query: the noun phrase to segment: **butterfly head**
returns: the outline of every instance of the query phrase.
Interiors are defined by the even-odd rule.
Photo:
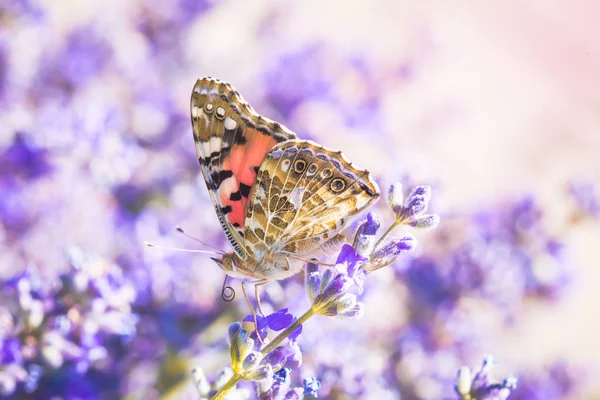
[[[235,253],[231,253],[227,254],[223,254],[220,258],[211,257],[222,270],[228,275],[233,277],[237,277],[244,278],[248,277],[248,273],[244,273],[243,262]]]

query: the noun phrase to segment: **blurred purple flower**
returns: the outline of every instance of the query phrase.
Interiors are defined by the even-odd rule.
[[[517,389],[515,391],[515,399],[538,400],[559,400],[567,398],[583,398],[581,391],[584,382],[588,377],[585,370],[580,366],[572,365],[564,361],[559,361],[537,371],[524,371]]]
[[[293,110],[303,102],[312,98],[324,99],[330,95],[333,83],[324,72],[323,65],[324,61],[327,57],[327,53],[322,45],[312,45],[292,54],[284,55],[281,59],[279,65],[267,74],[268,76],[265,80],[269,82],[267,89],[266,100],[285,118],[289,118]]]
[[[0,172],[0,180],[9,182],[18,181],[26,181],[39,178],[52,171],[52,167],[49,161],[49,153],[46,149],[37,148],[28,142],[26,135],[18,133],[14,136],[12,144],[5,149],[0,156],[0,162],[2,165]]]
[[[581,178],[579,179],[575,179],[570,182],[568,187],[568,191],[575,202],[580,215],[596,219],[600,219],[600,190],[598,184],[590,179],[585,179]]]
[[[4,45],[0,41],[0,101],[1,103],[4,99],[7,89],[9,85],[8,78],[9,71],[8,54],[6,49]],[[3,14],[1,10],[0,14]]]
[[[476,213],[472,216],[449,222],[450,233],[442,229],[437,233],[441,238],[448,237],[453,239],[445,249],[436,256],[428,255],[413,259],[404,273],[404,277],[412,293],[411,299],[416,307],[436,307],[445,302],[454,303],[464,296],[476,296],[509,312],[526,296],[540,296],[546,298],[554,298],[562,292],[570,280],[570,271],[567,257],[560,242],[550,234],[543,221],[541,211],[532,199],[528,197],[514,203]]]
[[[67,390],[74,395],[76,387],[54,387],[53,383],[63,372],[83,376],[100,360],[105,366],[117,364],[119,354],[115,349],[135,335],[138,318],[132,311],[131,306],[135,298],[135,290],[122,275],[120,269],[104,260],[89,256],[73,248],[71,255],[72,270],[58,281],[42,279],[34,269],[29,268],[2,283],[5,295],[12,296],[12,304],[0,317],[0,356],[2,360],[0,371],[1,390],[5,394],[33,392],[41,396],[51,397],[55,390]]]
[[[53,54],[45,54],[46,59],[43,64],[45,68],[41,68],[39,78],[45,91],[36,94],[43,96],[52,96],[56,93],[70,95],[74,92],[82,90],[85,85],[102,72],[111,60],[111,48],[106,39],[92,28],[78,28],[69,33],[60,51]]]
[[[0,14],[4,19],[13,18],[17,18],[30,17],[36,20],[40,20],[44,15],[44,11],[40,5],[34,0],[8,0],[0,3]]]

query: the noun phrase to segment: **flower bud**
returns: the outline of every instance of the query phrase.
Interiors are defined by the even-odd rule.
[[[321,385],[319,381],[314,377],[313,377],[309,379],[304,379],[304,394],[306,395],[310,395],[316,398],[318,394],[317,392],[319,389]]]
[[[331,282],[320,295],[316,296],[313,306],[314,309],[318,314],[332,316],[337,314],[337,303],[339,299],[353,284],[353,280],[342,274],[338,274]]]
[[[409,225],[411,225],[417,228],[422,229],[428,230],[436,228],[440,221],[440,219],[438,215],[426,215],[413,220],[415,221]]]
[[[281,383],[285,384],[289,384],[291,379],[290,378],[291,369],[286,367],[287,368],[282,368],[275,372],[273,376],[274,380]]]
[[[340,312],[337,316],[343,319],[352,320],[357,320],[361,318],[364,314],[364,307],[362,303],[357,303],[351,308],[347,309],[342,312]]]
[[[308,267],[306,271],[306,276],[305,285],[309,299],[313,302],[320,292],[321,288],[321,276],[319,272],[309,272]]]
[[[202,369],[198,367],[194,367],[192,371],[192,379],[196,388],[201,396],[208,396],[211,388],[209,383]]]
[[[279,346],[265,356],[261,362],[262,366],[267,364],[271,366],[273,370],[279,370],[283,365],[286,361],[289,354],[283,346]]]
[[[261,360],[262,356],[260,352],[252,351],[244,358],[243,364],[242,364],[244,369],[247,370],[253,369]]]
[[[393,238],[382,247],[378,249],[372,254],[370,262],[365,267],[366,270],[371,271],[379,269],[391,264],[397,260],[401,253],[411,251],[415,247],[416,241],[413,236],[407,236],[403,238]]]
[[[380,223],[375,213],[368,213],[367,218],[359,227],[356,234],[355,239],[353,246],[358,254],[362,256],[368,257],[372,251],[374,246],[376,242],[376,238],[375,236],[380,227]]]
[[[389,205],[393,209],[401,208],[403,203],[403,191],[402,184],[398,182],[394,184],[389,187],[387,200]]]
[[[415,186],[412,190],[408,197],[407,197],[403,207],[406,214],[410,217],[416,217],[425,212],[428,206],[431,196],[431,186]]]
[[[248,336],[248,332],[243,328],[239,322],[237,322],[229,326],[229,335],[230,347],[231,363],[234,373],[238,373],[243,370],[243,362],[248,354],[252,349],[254,344],[254,340]]]
[[[470,370],[468,366],[464,366],[459,369],[455,383],[455,389],[457,393],[461,396],[465,396],[469,394],[471,390],[472,379]]]
[[[356,296],[352,294],[348,293],[346,293],[338,300],[337,307],[337,313],[340,314],[350,309],[354,308],[357,302],[356,301]]]

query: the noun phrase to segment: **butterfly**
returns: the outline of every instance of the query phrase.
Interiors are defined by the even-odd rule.
[[[325,250],[343,243],[345,237],[340,234],[357,215],[376,201],[380,195],[380,190],[367,171],[353,166],[340,151],[331,150],[312,141],[299,139],[296,134],[281,124],[258,114],[229,83],[208,77],[198,80],[193,88],[190,108],[194,139],[199,163],[220,224],[234,252],[213,259],[229,276],[253,279],[257,286],[271,281],[284,279],[299,272],[306,257],[319,250]]]

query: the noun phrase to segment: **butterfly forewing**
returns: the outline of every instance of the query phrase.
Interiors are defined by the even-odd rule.
[[[295,134],[282,125],[259,115],[253,109],[230,84],[211,78],[202,78],[195,83],[191,98],[191,112],[193,131],[197,154],[206,183],[218,217],[228,239],[240,259],[247,259],[247,252],[244,245],[244,235],[245,215],[250,203],[250,193],[255,184],[257,173],[266,155],[277,143],[298,138]]]

